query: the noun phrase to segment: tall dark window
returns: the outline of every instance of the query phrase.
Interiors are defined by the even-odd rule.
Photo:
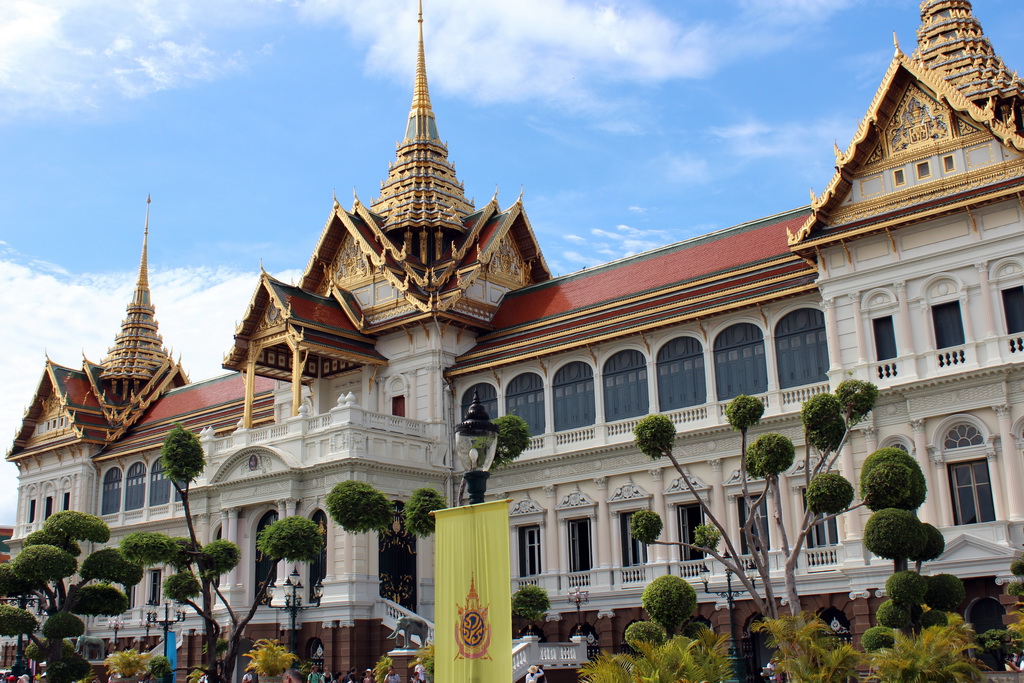
[[[317,556],[310,564],[308,587],[308,599],[313,601],[317,583],[321,583],[327,576],[328,559],[327,554],[327,536],[328,530],[326,514],[321,510],[317,510],[313,515],[311,519],[320,529],[322,543],[320,552]]]
[[[156,569],[149,572],[149,586],[147,604],[152,605],[159,605],[162,600],[162,570]]]
[[[761,549],[760,543],[765,543],[764,549],[770,548],[770,541],[768,519],[767,500],[762,500],[759,506],[753,509],[754,521],[752,528],[756,549]],[[748,503],[742,496],[737,499],[739,514],[739,523],[741,528],[747,523]],[[747,540],[747,535],[741,533],[741,553],[746,554],[751,552]],[[752,492],[749,504],[753,504],[759,494]]]
[[[514,414],[525,420],[530,430],[531,435],[545,434],[545,420],[544,387],[543,379],[536,373],[529,372],[518,375],[508,385],[506,393],[506,414]]]
[[[949,466],[950,482],[954,504],[954,524],[961,525],[995,521],[995,514],[987,461],[985,459],[953,464]]]
[[[587,571],[592,568],[591,537],[590,522],[589,518],[567,520],[569,559],[569,571],[574,572]]]
[[[519,576],[524,577],[538,575],[541,571],[541,534],[539,525],[530,525],[517,527],[519,558]]]
[[[394,396],[391,400],[391,414],[395,416],[402,417],[406,417],[406,406],[405,395],[400,396]],[[472,398],[472,394],[470,394],[470,399]]]
[[[699,503],[691,503],[677,506],[679,530],[679,538],[683,543],[693,544],[696,528],[704,523],[704,516],[703,511]],[[686,560],[696,560],[705,558],[705,553],[683,546],[681,550],[681,559]]]
[[[778,323],[775,330],[775,342],[780,388],[787,388],[825,381],[829,365],[826,333],[823,313],[816,309],[807,308],[794,311],[783,317]]]
[[[171,481],[165,476],[163,467],[162,460],[158,459],[153,465],[151,469],[150,479],[149,506],[155,506],[167,504],[170,499]]]
[[[741,394],[755,395],[767,392],[767,375],[763,335],[760,329],[750,323],[741,323],[728,328],[716,337],[714,347],[716,380],[718,400],[727,400]]]
[[[486,383],[479,383],[472,386],[463,394],[461,406],[462,410],[460,418],[466,414],[473,401],[474,393],[477,395],[480,403],[484,408],[491,419],[498,417],[497,392],[493,385]]]
[[[54,500],[52,496],[46,496],[44,503],[44,520],[53,514],[53,506]]]
[[[253,539],[253,545],[256,558],[255,575],[256,586],[258,586],[269,576],[273,582],[276,578],[277,563],[273,558],[266,556],[255,547],[256,540],[261,531],[278,520],[278,513],[272,510],[265,513],[259,521]]]
[[[659,350],[657,358],[657,375],[659,399],[659,409],[663,411],[703,404],[707,401],[706,380],[703,347],[697,339],[690,337],[680,337],[670,341]]]
[[[573,362],[564,366],[555,374],[552,386],[554,401],[554,431],[564,431],[594,424],[595,416],[594,381],[592,368],[583,362]]]
[[[819,521],[815,523],[807,537],[807,548],[818,548],[836,545],[839,543],[837,523],[836,517],[833,517],[826,521]],[[806,489],[801,489],[801,497],[804,501],[804,508],[806,511]],[[819,520],[826,515],[823,514],[816,515]]]
[[[125,480],[125,511],[134,510],[142,508],[145,504],[146,467],[144,463],[135,462],[128,470]]]
[[[646,359],[638,350],[625,350],[615,354],[605,363],[603,373],[605,422],[610,422],[647,414],[649,405]]]
[[[61,509],[65,511],[70,510],[70,502],[71,496],[70,492],[64,492],[62,495],[62,507]]]
[[[119,512],[121,505],[121,491],[122,473],[119,468],[112,468],[105,473],[103,482],[102,491],[101,514],[105,515]]]
[[[963,345],[965,342],[965,338],[959,300],[932,306],[932,313],[937,349]]]
[[[1007,334],[1016,334],[1024,332],[1024,287],[1016,287],[1002,290],[1002,297],[1007,329]]]
[[[619,514],[620,538],[621,542],[622,562],[622,566],[633,566],[645,564],[648,558],[647,553],[647,546],[636,539],[632,537],[630,528],[632,512],[628,512]]]
[[[37,505],[37,501],[34,499],[29,501],[28,523],[31,523],[35,521],[36,515]]]
[[[874,339],[876,354],[876,360],[881,361],[896,358],[898,354],[897,351],[894,324],[892,316],[879,317],[872,320]]]

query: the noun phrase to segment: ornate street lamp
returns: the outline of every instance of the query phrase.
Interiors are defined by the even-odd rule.
[[[473,399],[463,422],[455,427],[455,451],[465,471],[463,476],[466,483],[470,505],[483,503],[490,469],[496,453],[499,428],[492,422],[486,410],[479,401],[478,394],[474,392]]]
[[[703,564],[700,570],[701,579],[705,593],[726,599],[728,607],[730,631],[730,637],[729,656],[733,659],[735,676],[737,681],[743,681],[747,680],[746,671],[746,662],[740,654],[738,647],[738,639],[736,635],[735,612],[735,598],[747,592],[745,588],[734,589],[732,583],[733,573],[727,566],[725,570],[726,576],[726,589],[722,591],[713,591],[709,590],[708,572],[707,565]],[[756,579],[751,578],[752,585],[756,585]]]
[[[113,651],[117,651],[118,641],[118,634],[119,630],[123,629],[125,625],[125,622],[121,615],[110,617],[107,622],[107,627],[113,630],[114,634],[112,646]]]
[[[309,605],[303,605],[301,594],[303,588],[297,568],[294,569],[284,583],[283,604],[274,604],[273,600],[276,588],[273,582],[268,585],[265,593],[264,604],[271,608],[284,610],[288,612],[290,619],[290,649],[292,653],[297,655],[297,616],[301,610],[320,606],[323,588],[322,583],[319,579],[314,586]]]
[[[175,608],[173,616],[171,612],[171,602],[166,600],[163,604],[164,610],[164,615],[161,620],[158,610],[146,611],[147,637],[150,625],[156,625],[161,627],[163,634],[163,656],[169,658],[169,644],[167,636],[171,626],[175,623],[183,622],[186,617],[185,611],[179,606]],[[163,683],[171,683],[173,672],[163,677]],[[150,603],[157,607],[158,603]]]
[[[11,667],[10,674],[19,677],[30,672],[24,656],[24,645],[23,634],[18,633],[17,640],[15,660]],[[30,607],[36,607],[37,614],[43,614],[39,597],[23,594],[21,595],[0,599],[0,603],[14,605],[24,610]]]
[[[589,591],[581,589],[577,586],[572,588],[567,594],[568,600],[575,605],[577,616],[577,623],[574,630],[576,635],[583,635],[581,615],[581,607],[589,602]]]

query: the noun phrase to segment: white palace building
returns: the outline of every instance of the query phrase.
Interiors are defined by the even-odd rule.
[[[54,510],[75,509],[100,515],[113,529],[112,542],[136,529],[182,534],[182,512],[159,465],[159,445],[175,422],[200,433],[209,464],[192,502],[202,540],[225,538],[240,544],[244,560],[224,581],[229,600],[250,602],[255,578],[280,569],[256,557],[256,532],[280,516],[301,515],[323,522],[327,542],[320,561],[298,567],[307,588],[322,580],[324,600],[301,614],[300,652],[335,670],[369,663],[390,647],[385,637],[399,614],[434,615],[433,543],[406,535],[397,514],[412,489],[431,484],[453,497],[461,477],[451,453],[452,431],[476,390],[492,417],[513,412],[528,421],[534,437],[517,464],[491,475],[488,498],[510,498],[513,585],[544,586],[553,601],[542,637],[566,642],[578,616],[566,593],[575,586],[590,591],[580,616],[594,646],[617,651],[628,623],[643,618],[639,596],[652,578],[669,573],[692,579],[701,600],[700,615],[722,631],[729,627],[723,600],[704,591],[702,572],[719,591],[726,579],[719,563],[662,545],[643,547],[627,537],[628,515],[641,508],[661,512],[669,540],[686,539],[702,518],[693,497],[668,463],[648,459],[633,444],[632,429],[645,414],[664,413],[679,427],[676,453],[718,517],[738,526],[739,436],[725,423],[723,408],[738,393],[760,396],[767,407],[758,431],[780,431],[801,447],[800,403],[850,377],[876,382],[882,397],[839,458],[843,474],[855,479],[865,456],[883,445],[906,449],[923,467],[930,493],[919,515],[943,531],[947,551],[925,571],[956,573],[968,587],[961,611],[980,630],[1002,625],[1009,560],[1024,542],[1024,131],[1024,82],[999,58],[967,0],[924,0],[915,51],[896,52],[864,117],[822,193],[805,206],[566,276],[552,278],[521,200],[503,208],[495,198],[480,208],[467,200],[438,132],[427,86],[422,34],[409,122],[378,198],[343,209],[336,200],[298,286],[262,274],[233,340],[224,339],[226,376],[193,383],[163,347],[150,299],[145,248],[135,295],[107,358],[71,368],[49,361],[8,456],[21,472],[12,550]],[[799,561],[798,583],[804,604],[858,637],[872,622],[892,562],[870,556],[861,540],[868,511],[861,509],[820,528]],[[369,482],[395,501],[397,521],[389,534],[350,534],[336,528],[323,509],[331,487],[349,478]],[[149,601],[161,599],[159,567],[135,588],[121,644],[148,636],[140,621]],[[751,671],[764,655],[763,644],[746,630],[756,613],[740,598],[737,617]],[[261,607],[249,635],[286,637],[281,612]],[[793,475],[784,513],[802,515],[801,475]],[[198,640],[185,638],[181,662],[197,654]],[[92,620],[90,633],[111,637],[103,620]],[[770,519],[767,538],[777,548],[778,531]]]

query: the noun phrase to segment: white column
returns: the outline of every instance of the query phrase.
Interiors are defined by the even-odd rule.
[[[775,515],[776,504],[774,491],[769,490],[765,500],[765,506],[768,516],[768,530],[771,550],[777,550],[781,548],[781,532],[778,521]]]
[[[238,539],[238,528],[239,508],[234,507],[222,510],[222,538],[239,546]],[[227,582],[229,586],[236,586],[242,584],[241,575],[240,563],[228,573]],[[243,549],[242,557],[248,555],[244,551],[252,549]],[[255,564],[255,557],[252,562]]]
[[[986,457],[989,470],[989,474],[995,515],[995,519],[1000,520],[1007,519],[1007,514],[1005,488],[1001,483],[1007,481],[1005,469],[1002,462],[998,459],[995,449],[990,445]]]
[[[938,525],[942,528],[952,526],[952,507],[950,496],[949,480],[946,466],[940,454],[936,454],[932,459],[934,470],[932,481],[928,483],[929,493],[936,490],[938,505]]]
[[[660,468],[647,470],[652,480],[653,498],[653,511],[660,515],[664,525],[662,539],[671,542],[678,542],[678,524],[674,518],[670,518],[665,499],[663,480],[664,470]],[[660,545],[655,545],[655,562],[660,564],[670,561],[670,546]]]
[[[649,351],[646,367],[647,367],[648,387],[648,396],[649,402],[648,413],[654,413],[660,411],[658,391],[658,379],[656,362],[652,351]]]
[[[840,454],[840,471],[853,485],[856,492],[859,488],[856,477],[853,453],[848,439]],[[861,519],[861,508],[842,515],[837,518],[841,524],[845,526],[844,538],[859,538],[862,532]],[[874,448],[869,447],[869,453],[874,452]]]
[[[851,292],[849,296],[852,302],[858,363],[864,363],[867,357],[866,352],[867,348],[863,317],[861,307],[861,296],[860,292]]]
[[[939,525],[939,513],[936,508],[937,492],[934,483],[933,469],[928,456],[928,447],[924,419],[915,419],[910,422],[913,433],[915,448],[915,456],[925,477],[927,488],[926,502],[921,506],[919,515],[921,519],[934,525]]]
[[[781,511],[782,523],[785,527],[787,534],[787,539],[792,549],[796,537],[798,525],[794,524],[794,501],[802,501],[802,497],[792,496],[787,483],[786,478],[782,475],[779,482],[779,487],[781,498]],[[800,502],[799,507],[804,507]],[[780,538],[780,548],[781,546],[781,536]]]
[[[993,408],[998,418],[1000,437],[1001,454],[1004,465],[1004,479],[1000,482],[993,481],[993,489],[1002,487],[1006,490],[1009,503],[1009,519],[1014,520],[1024,519],[1024,497],[1018,494],[1017,488],[1024,477],[1019,453],[1011,431],[1011,424],[1012,414],[1010,405],[998,405]]]
[[[276,574],[276,583],[279,587],[288,576],[289,572],[286,560],[281,560],[277,563]],[[283,519],[288,516],[287,511],[287,499],[281,499],[276,501],[278,520]]]
[[[975,264],[978,274],[982,300],[982,309],[984,329],[984,333],[986,337],[992,337],[996,335],[996,327],[992,295],[987,262],[983,263]]]
[[[325,546],[326,557],[327,559],[325,570],[324,582],[334,581],[337,572],[336,560],[337,544],[337,536],[339,531],[334,525],[333,521],[329,517],[326,523]]]
[[[766,368],[767,372],[767,392],[780,391],[780,382],[778,372],[777,356],[774,341],[774,329],[766,324],[766,326],[764,342],[765,346]],[[774,404],[775,399],[772,399]]]
[[[968,297],[966,292],[962,292],[959,301],[960,302],[961,316],[963,322],[965,337],[965,342],[969,343],[976,340],[974,332],[973,317],[971,314]]]
[[[835,298],[828,298],[823,301],[830,365],[830,371],[842,370],[842,361],[839,342],[839,335],[835,307]]]
[[[595,420],[595,424],[603,424],[606,422],[605,413],[604,399],[602,366],[595,360],[594,365],[594,378]]]
[[[597,504],[596,517],[596,539],[598,567],[603,569],[610,568],[612,564],[611,549],[614,545],[613,525],[611,521],[607,498],[608,481],[606,477],[597,477],[592,480],[597,488],[596,500]]]
[[[908,298],[905,282],[900,281],[895,283],[898,303],[900,313],[898,323],[901,334],[901,340],[903,348],[899,349],[899,356],[912,355],[916,353],[916,350],[913,337],[913,330],[911,322]]]
[[[709,507],[714,515],[718,520],[726,529],[730,529],[730,518],[727,518],[727,512],[724,487],[723,472],[723,464],[721,459],[716,458],[706,462],[712,470],[711,495],[711,499],[709,502]]]
[[[545,526],[544,530],[545,552],[546,558],[545,563],[548,574],[558,574],[561,570],[561,564],[559,538],[559,527],[557,519],[557,487],[553,485],[544,486],[546,498]]]
[[[936,350],[936,343],[934,327],[930,311],[930,307],[926,301],[922,299],[919,304],[920,325],[925,334],[925,352],[928,353]]]

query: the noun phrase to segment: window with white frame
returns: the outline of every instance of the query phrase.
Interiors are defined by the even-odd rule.
[[[968,423],[959,423],[951,428],[947,433],[944,439],[944,450],[950,450],[975,446],[980,446],[984,444],[984,437],[976,427]]]
[[[115,467],[107,471],[104,476],[102,490],[101,513],[103,515],[111,514],[119,512],[121,508],[121,494],[122,472],[120,468]]]
[[[125,499],[124,508],[126,511],[140,509],[145,505],[146,471],[146,467],[144,463],[140,462],[136,462],[129,467],[125,481]]]
[[[526,422],[532,435],[536,436],[545,433],[545,417],[544,384],[543,379],[536,373],[528,372],[519,375],[509,382],[506,392],[506,414],[513,414],[518,416]]]
[[[647,414],[649,405],[646,359],[643,354],[635,350],[624,350],[614,354],[603,366],[604,405],[605,421],[610,422]]]
[[[149,580],[147,604],[152,605],[159,605],[162,600],[162,570],[158,569],[154,569],[149,572]]]
[[[668,342],[657,352],[657,371],[659,409],[663,411],[704,404],[707,400],[707,395],[704,356],[704,349],[700,342],[692,337],[685,336],[676,338]]]
[[[1007,329],[1006,334],[1018,334],[1024,332],[1024,287],[1019,286],[1001,290],[1004,313]]]
[[[647,560],[647,545],[632,537],[631,530],[631,518],[634,511],[619,513],[620,538],[622,566],[634,566],[646,564]]]
[[[891,315],[872,319],[872,324],[876,356],[876,360],[881,361],[888,360],[898,357],[893,317]]]
[[[959,346],[965,344],[965,337],[960,305],[960,301],[951,301],[944,303],[932,305],[931,309],[937,349]]]
[[[765,549],[770,548],[770,541],[768,521],[767,499],[763,500],[754,508],[754,504],[761,492],[752,492],[749,501],[740,496],[737,499],[739,515],[739,525],[742,530],[748,518],[748,508],[752,508],[754,519],[751,529],[756,549],[761,549],[760,543],[765,543]],[[746,554],[751,553],[746,534],[741,532],[741,553]]]
[[[740,394],[755,395],[767,392],[767,374],[763,333],[754,324],[740,323],[726,329],[716,337],[714,344],[714,358],[718,400],[722,401],[731,399]]]
[[[589,571],[593,567],[591,540],[591,527],[589,518],[567,519],[569,572]]]
[[[151,468],[150,479],[149,506],[166,505],[170,499],[171,482],[165,475],[163,467],[162,460],[158,459]]]
[[[529,525],[517,527],[519,577],[534,576],[541,573],[541,531],[539,525]]]
[[[777,324],[775,330],[775,347],[780,388],[787,388],[826,381],[829,364],[827,342],[823,312],[817,309],[802,308],[785,315]]]
[[[593,371],[590,365],[577,361],[569,363],[558,370],[552,381],[554,424],[555,431],[565,431],[594,424],[596,415]]]
[[[995,521],[995,514],[987,459],[954,463],[948,465],[949,475],[954,507],[954,524],[963,525]]]
[[[693,545],[696,528],[704,523],[704,513],[700,504],[695,502],[676,506],[679,534],[679,539],[684,543]],[[680,555],[683,561],[704,559],[705,553],[682,545]]]

